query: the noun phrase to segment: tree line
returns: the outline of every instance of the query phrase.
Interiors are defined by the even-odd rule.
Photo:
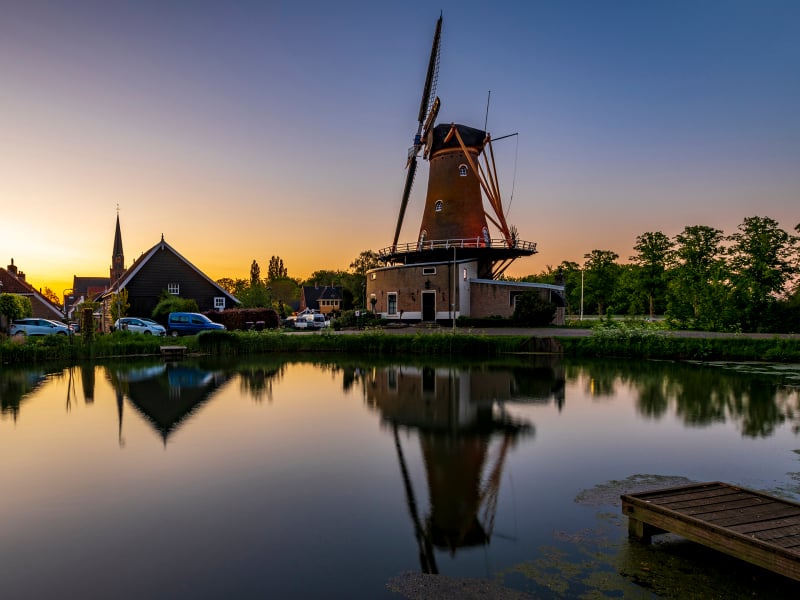
[[[351,263],[348,270],[317,270],[305,279],[291,277],[282,257],[273,255],[269,261],[266,276],[262,277],[261,267],[255,258],[251,263],[249,278],[221,278],[216,281],[221,287],[241,301],[242,308],[273,308],[282,318],[290,315],[299,300],[303,286],[336,286],[342,288],[342,310],[350,310],[356,308],[365,308],[366,271],[381,265],[377,253],[365,249]]]
[[[671,327],[686,329],[759,332],[800,331],[800,288],[797,277],[800,272],[800,237],[781,229],[776,221],[768,217],[746,217],[731,236],[713,227],[700,225],[688,226],[672,238],[659,231],[643,233],[637,237],[629,263],[619,264],[619,255],[612,251],[595,249],[585,255],[585,262],[564,261],[556,268],[549,267],[541,273],[519,278],[523,281],[565,284],[568,312],[601,315],[662,315]],[[800,234],[800,223],[794,230]]]

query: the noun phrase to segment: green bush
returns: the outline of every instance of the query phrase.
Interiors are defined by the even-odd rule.
[[[186,299],[173,296],[168,297],[162,297],[154,309],[151,315],[153,319],[162,324],[166,324],[167,316],[172,312],[198,312],[199,308],[197,302],[193,299]]]
[[[548,300],[542,298],[538,292],[525,292],[517,296],[513,319],[519,325],[529,327],[539,327],[546,326],[552,323],[556,313],[556,306]]]

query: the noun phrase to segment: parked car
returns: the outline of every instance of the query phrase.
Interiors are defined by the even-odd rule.
[[[125,317],[118,319],[115,323],[115,330],[129,331],[146,335],[166,336],[166,328],[163,326],[153,321],[134,317]]]
[[[226,329],[224,325],[212,321],[207,317],[199,313],[179,312],[174,312],[168,314],[167,325],[167,334],[174,337],[181,335],[193,335],[205,331]]]
[[[325,315],[320,313],[305,313],[298,316],[294,323],[294,327],[297,329],[321,329],[329,326],[330,322],[326,320]]]
[[[50,335],[71,335],[73,332],[71,328],[63,323],[46,319],[34,318],[24,318],[13,321],[9,328],[9,334],[13,336],[16,335],[27,336]]]

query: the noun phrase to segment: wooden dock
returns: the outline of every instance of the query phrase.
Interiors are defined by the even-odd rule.
[[[800,504],[781,499],[762,493],[719,482],[710,482],[646,492],[622,495],[622,511],[629,519],[629,535],[646,542],[655,534],[670,532],[793,579],[800,582]]]
[[[160,346],[160,350],[161,354],[163,360],[170,361],[180,360],[186,357],[187,347],[185,346]]]

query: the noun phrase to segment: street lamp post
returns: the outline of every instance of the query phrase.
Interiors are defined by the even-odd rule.
[[[67,288],[62,291],[63,304],[63,312],[65,319],[67,316],[68,307],[67,305],[68,299],[67,292],[74,292],[73,288]]]
[[[580,311],[580,321],[583,321],[584,311],[584,275],[586,264],[584,263],[581,268],[581,288]],[[591,254],[584,254],[584,259],[588,259],[591,258]]]

